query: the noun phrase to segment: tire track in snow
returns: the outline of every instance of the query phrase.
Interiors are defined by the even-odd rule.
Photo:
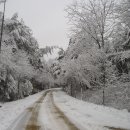
[[[53,94],[54,91],[58,91],[56,90],[48,90],[46,91],[45,91],[39,100],[38,100],[34,103],[32,107],[30,107],[27,109],[28,111],[21,114],[20,118],[17,119],[15,124],[12,125],[12,128],[7,129],[9,130],[41,130],[43,127],[43,130],[79,130],[78,126],[77,126],[72,122],[70,120],[62,110],[55,104]],[[46,127],[45,122],[44,124],[45,119],[40,125],[38,118],[40,113],[39,112],[43,104],[44,113],[41,111],[43,113],[42,117],[44,116],[46,118],[50,119],[48,125],[50,125],[53,127]],[[106,126],[103,127],[112,130],[126,130],[126,129],[110,127]],[[95,129],[91,129],[89,130],[93,130]],[[44,99],[45,97],[45,101]],[[13,126],[14,125],[16,126]]]
[[[67,117],[56,105],[54,102],[54,100],[52,92],[48,93],[50,94],[51,101],[53,106],[53,110],[54,109],[56,114],[58,115],[56,116],[63,120],[64,124],[68,127],[68,130],[79,130]],[[64,130],[64,128],[62,129]]]
[[[129,130],[127,129],[119,128],[111,127],[105,127],[108,128],[111,130]]]
[[[38,123],[38,117],[39,111],[41,104],[43,101],[45,97],[49,91],[46,91],[41,98],[37,101],[34,103],[36,104],[32,105],[34,106],[27,109],[31,112],[31,116],[26,126],[25,130],[40,130],[40,125]]]

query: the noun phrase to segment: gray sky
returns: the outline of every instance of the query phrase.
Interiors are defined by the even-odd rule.
[[[62,48],[66,48],[68,44],[69,38],[68,40],[67,35],[69,32],[68,30],[67,19],[65,18],[66,14],[64,11],[64,8],[72,1],[70,0],[7,0],[6,13],[6,17],[10,17],[16,12],[18,12],[19,16],[19,18],[24,18],[22,19],[26,22],[24,23],[31,28],[33,32],[35,38],[38,40],[40,47],[45,47],[46,45],[50,46],[51,45],[58,45],[64,47]],[[1,10],[1,7],[0,8]]]

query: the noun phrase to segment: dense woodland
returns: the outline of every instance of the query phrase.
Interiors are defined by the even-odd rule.
[[[63,87],[64,90],[71,95],[78,98],[95,103],[110,106],[121,109],[130,108],[130,46],[130,0],[123,0],[119,1],[111,0],[94,0],[82,1],[80,0],[69,5],[65,10],[68,14],[67,17],[69,21],[71,27],[70,40],[69,45],[66,51],[60,51],[58,60],[52,64],[51,68],[58,85]]]
[[[45,54],[50,53],[52,48],[48,47],[39,49],[38,44],[38,43],[34,37],[33,38],[32,32],[29,27],[28,27],[24,24],[23,20],[19,20],[17,14],[13,14],[15,15],[11,18],[5,19],[4,25],[3,38],[1,49],[0,58],[0,100],[4,101],[8,101],[15,100],[21,98],[22,98],[31,94],[37,92],[46,88],[52,84],[52,80],[53,78],[48,67],[45,62],[41,60],[41,57]],[[2,22],[2,13],[0,18]]]
[[[64,91],[65,91],[72,96],[84,100],[95,103],[114,107],[120,109],[130,109],[130,0],[123,0],[119,1],[113,0],[79,0],[69,5],[65,9],[70,26],[70,39],[69,44],[67,50],[57,47],[53,47],[39,48],[37,40],[33,37],[32,32],[29,27],[26,26],[23,20],[19,20],[17,13],[11,18],[6,18],[4,24],[3,38],[0,55],[0,101],[9,101],[19,99],[47,88],[56,87],[62,87]],[[48,53],[52,53],[52,49],[59,48],[59,54],[58,58],[47,63],[42,57]],[[2,21],[2,12],[0,15],[0,25]]]

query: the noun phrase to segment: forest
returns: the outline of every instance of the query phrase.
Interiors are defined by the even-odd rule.
[[[123,0],[119,1],[111,0],[90,0],[86,1],[77,1],[69,5],[65,9],[70,26],[70,39],[69,44],[67,50],[59,52],[59,56],[56,61],[52,64],[51,69],[55,79],[56,83],[60,86],[70,95],[79,99],[102,105],[109,106],[119,109],[126,109],[130,110],[130,85],[129,87],[130,79],[130,0]]]
[[[35,39],[31,30],[28,26],[26,26],[23,20],[19,18],[17,13],[10,18],[5,18],[4,23],[3,30],[2,43],[0,49],[0,101],[4,102],[17,100],[49,88],[59,87],[72,96],[79,99],[97,104],[101,104],[106,106],[110,106],[119,109],[128,109],[130,112],[130,0],[123,0],[119,1],[115,0],[90,0],[86,1],[78,0],[67,6],[65,9],[69,23],[70,29],[69,35],[70,39],[67,50],[65,50],[60,47],[56,46],[48,46],[44,48],[40,48],[38,43],[36,39]],[[53,50],[59,49],[58,57],[52,60],[46,61],[43,56],[49,53],[53,55]],[[0,16],[0,26],[2,23],[3,18],[3,14],[1,11]],[[0,30],[2,30],[1,26]]]

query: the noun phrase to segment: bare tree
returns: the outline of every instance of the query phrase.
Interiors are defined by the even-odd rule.
[[[105,47],[105,43],[112,33],[114,25],[114,6],[115,4],[114,0],[87,0],[89,1],[77,2],[76,2],[70,5],[66,8],[66,12],[68,13],[68,17],[70,21],[73,26],[72,29],[73,33],[77,34],[78,33],[80,32],[85,34],[86,32],[93,40],[93,41],[100,49]]]

